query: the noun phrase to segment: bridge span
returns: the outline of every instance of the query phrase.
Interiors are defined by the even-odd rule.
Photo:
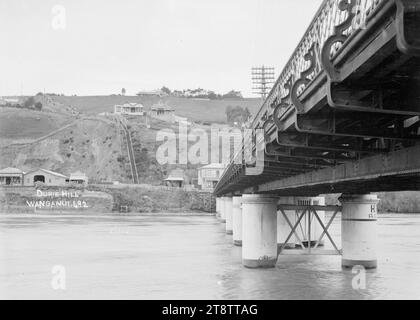
[[[248,267],[273,267],[279,254],[285,254],[289,246],[302,248],[305,254],[318,253],[325,237],[332,243],[336,254],[341,254],[344,268],[359,265],[370,268],[376,268],[376,227],[378,198],[373,192],[419,190],[420,176],[420,0],[325,0],[322,4],[263,104],[251,123],[252,138],[243,140],[241,151],[232,157],[214,191],[217,197],[216,209],[236,245],[242,245],[243,264]],[[328,232],[329,225],[340,210],[342,214],[342,249],[338,249]],[[326,206],[320,194],[341,193],[340,206]],[[333,211],[332,218],[325,222],[325,211]],[[251,146],[252,160],[246,159],[246,151]],[[257,132],[263,132],[263,139],[259,138]]]

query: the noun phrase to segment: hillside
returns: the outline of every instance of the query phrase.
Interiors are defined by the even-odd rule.
[[[114,118],[96,115],[80,114],[74,115],[71,110],[54,100],[52,107],[48,102],[41,111],[17,108],[0,108],[0,121],[2,125],[0,133],[0,143],[3,155],[0,159],[0,168],[9,167],[18,167],[25,171],[31,170],[39,167],[67,174],[79,170],[87,173],[91,182],[118,181],[130,183],[132,180],[127,151],[127,147]],[[156,136],[159,130],[169,128],[178,134],[178,126],[154,119],[149,122],[151,128],[146,128],[144,117],[129,117],[129,127],[131,133],[140,183],[159,185],[172,169],[179,167],[185,169],[188,177],[192,179],[197,177],[197,168],[202,164],[190,165],[160,165],[156,159],[156,151],[163,142],[156,142]],[[194,128],[202,128],[210,135],[210,126],[194,124]],[[64,110],[63,112],[53,112],[53,109]],[[189,147],[195,144],[191,141]],[[211,154],[211,145],[208,152]]]
[[[0,110],[0,137],[2,144],[9,142],[18,142],[19,140],[32,139],[38,138],[58,129],[71,121],[73,119],[68,115],[59,114],[51,112],[39,111],[24,109],[2,107]]]
[[[4,107],[0,108],[0,145],[2,153],[0,160],[0,168],[9,167],[17,167],[26,171],[39,167],[67,174],[80,170],[85,172],[89,177],[91,182],[106,182],[117,181],[131,183],[131,172],[128,161],[126,146],[114,118],[95,115],[100,112],[111,111],[113,104],[129,101],[140,101],[147,106],[143,98],[114,96],[106,97],[44,97],[45,106],[42,111]],[[132,138],[140,184],[160,185],[174,167],[180,167],[184,169],[189,180],[196,178],[198,165],[160,165],[156,159],[156,151],[162,142],[156,142],[156,135],[160,129],[172,129],[177,135],[177,148],[179,152],[179,143],[178,128],[176,124],[170,124],[155,119],[150,122],[151,128],[146,128],[144,117],[128,117],[129,128]],[[186,110],[177,114],[194,119],[212,123],[225,121],[224,104],[236,105],[234,101],[199,101],[176,98],[171,106],[178,110]],[[381,212],[420,212],[419,192],[386,193],[380,195],[381,201],[379,208]],[[194,127],[204,129],[210,137],[210,126],[194,124]],[[338,196],[330,194],[328,203],[335,203]],[[209,145],[209,155],[216,151]],[[213,110],[222,108],[223,112],[210,111],[211,107]],[[149,105],[154,102],[149,97]],[[241,103],[251,103],[248,99]],[[72,102],[71,107],[64,102]],[[80,114],[72,108],[79,109]],[[81,106],[75,106],[75,101]],[[196,142],[190,142],[190,147]],[[197,113],[191,112],[198,109]]]
[[[81,112],[89,114],[98,114],[104,112],[113,112],[114,105],[129,102],[133,102],[142,103],[145,107],[149,108],[154,104],[160,101],[166,103],[173,108],[178,116],[186,117],[194,121],[217,123],[226,123],[226,117],[225,111],[227,106],[236,106],[247,107],[252,114],[257,112],[261,104],[261,99],[215,100],[191,99],[186,98],[168,97],[161,99],[157,97],[118,96],[53,96],[52,99],[66,107],[74,107]]]
[[[170,124],[153,118],[149,124],[151,128],[146,128],[144,118],[140,117],[129,117],[129,129],[131,133],[140,183],[147,183],[156,185],[161,184],[163,179],[167,177],[171,170],[177,168],[181,168],[185,171],[186,177],[190,180],[197,177],[197,169],[204,164],[192,164],[184,165],[176,164],[160,165],[156,159],[156,152],[163,142],[157,142],[156,137],[159,130],[166,129],[172,130],[176,135],[176,147],[178,157],[181,152],[186,151],[179,142],[179,138],[187,138],[178,134],[178,124]],[[208,161],[210,162],[210,155],[218,150],[211,143],[210,139],[211,135],[211,126],[201,125],[194,125],[194,129],[202,129],[208,134]],[[188,150],[197,143],[191,140],[188,144]],[[219,155],[221,155],[221,150],[222,146],[220,143],[219,148]]]
[[[15,109],[9,112],[0,112],[1,120],[7,122],[6,116],[14,121],[14,127],[2,132],[0,138],[3,142],[2,151],[2,157],[0,157],[0,168],[9,167],[17,167],[25,171],[37,168],[44,168],[66,174],[79,170],[83,171],[94,181],[111,181],[116,180],[127,181],[125,164],[118,160],[123,149],[119,138],[118,129],[115,123],[109,120],[91,117],[72,118],[68,116],[27,110]],[[64,129],[43,139],[32,142],[33,138],[48,134],[60,127]],[[44,128],[40,126],[39,121],[34,118],[49,119]],[[4,139],[10,143],[14,140],[14,144],[4,145]],[[69,127],[64,127],[63,123],[71,123]],[[12,139],[14,134],[18,139]]]

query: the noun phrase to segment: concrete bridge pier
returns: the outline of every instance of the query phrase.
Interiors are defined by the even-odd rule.
[[[233,241],[234,245],[238,246],[242,246],[242,196],[234,196],[232,200],[232,219]]]
[[[225,200],[225,212],[226,230],[226,234],[231,235],[233,234],[232,217],[232,197],[226,197]]]
[[[216,197],[216,218],[220,218],[220,198],[218,197]]]
[[[275,267],[277,260],[277,207],[278,197],[270,195],[250,194],[246,194],[242,196],[242,221],[243,225],[242,242],[242,262],[245,267],[252,268],[268,268]]]
[[[376,247],[377,241],[377,205],[379,201],[377,195],[367,194],[363,195],[342,195],[339,199],[342,205],[342,229],[341,233],[342,241],[342,264],[343,268],[351,268],[357,265],[363,266],[367,269],[372,269],[377,267]]]
[[[225,202],[226,198],[227,197],[221,197],[220,200],[220,219],[222,223],[225,223],[226,221],[225,213],[226,211],[225,205],[226,201]]]

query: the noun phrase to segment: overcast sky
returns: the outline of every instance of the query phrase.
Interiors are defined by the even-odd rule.
[[[252,96],[251,67],[263,64],[276,67],[276,76],[284,66],[323,0],[110,0],[0,0],[0,95],[35,94],[40,91],[70,94],[87,95],[120,93],[122,87],[127,88],[127,94],[134,94],[140,90],[156,89],[165,85],[172,89],[181,89],[201,87],[223,93],[233,89],[242,91],[245,96]],[[60,8],[64,8],[66,20],[64,25]],[[55,5],[61,6],[58,11],[52,12]]]

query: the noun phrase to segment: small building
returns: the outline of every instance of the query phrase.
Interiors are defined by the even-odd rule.
[[[22,186],[23,184],[23,179],[24,173],[21,169],[14,168],[9,167],[4,169],[0,170],[0,185],[3,186]]]
[[[156,104],[151,108],[150,112],[150,116],[156,119],[158,119],[166,122],[175,123],[175,110],[167,105],[160,102],[161,103]]]
[[[155,89],[157,90],[147,91],[139,91],[137,94],[137,96],[144,97],[164,97],[168,96],[168,94],[160,89]]]
[[[86,174],[79,171],[70,174],[69,181],[71,183],[81,184],[86,185],[88,184],[88,178]]]
[[[0,100],[0,105],[14,105],[18,104],[20,100],[17,98],[9,98],[1,97]]]
[[[210,192],[214,192],[213,191],[225,169],[225,165],[223,164],[217,163],[213,163],[208,165],[198,168],[198,184],[202,190]]]
[[[39,169],[31,171],[24,174],[24,186],[34,186],[37,182],[41,182],[49,186],[66,186],[69,177],[59,173],[44,169]]]
[[[181,169],[175,169],[171,171],[168,177],[168,178],[165,179],[164,182],[166,186],[174,187],[178,187],[180,188],[184,186],[185,179],[184,178],[184,171]]]
[[[114,113],[117,114],[131,115],[142,116],[145,114],[143,105],[139,103],[126,103],[122,105],[115,105],[114,108]]]

